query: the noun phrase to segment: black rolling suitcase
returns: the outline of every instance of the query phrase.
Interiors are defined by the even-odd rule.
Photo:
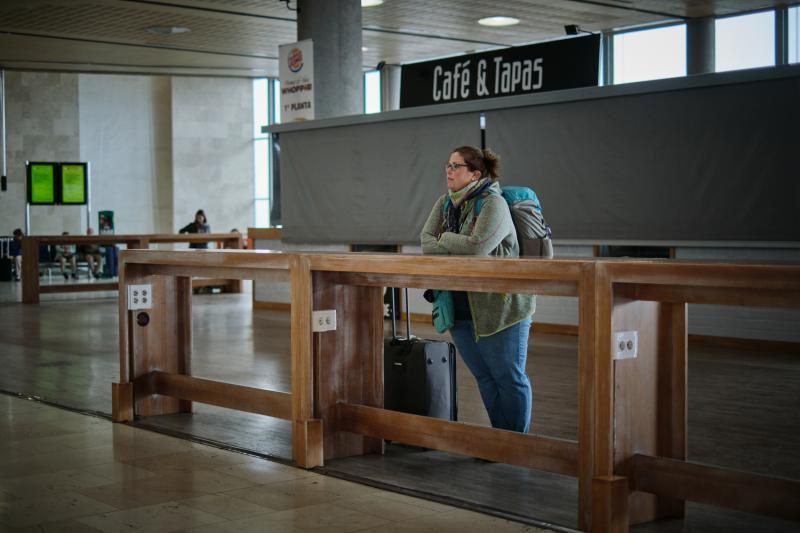
[[[408,310],[408,289],[405,289],[407,338],[397,337],[396,320],[392,316],[392,337],[384,341],[384,405],[385,409],[457,421],[456,373],[455,346],[447,341],[426,340],[413,337],[410,332],[410,314]],[[393,310],[396,305],[392,302]]]
[[[0,240],[0,281],[11,281],[13,276],[12,277],[13,260],[10,256],[10,250],[11,238],[2,237]]]

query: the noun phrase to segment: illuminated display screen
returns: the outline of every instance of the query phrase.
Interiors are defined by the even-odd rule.
[[[55,187],[56,185],[56,163],[30,163],[27,165],[28,181],[28,200],[30,204],[38,204],[51,205],[55,203],[56,199]]]
[[[87,167],[85,163],[61,163],[61,204],[78,205],[87,203]]]

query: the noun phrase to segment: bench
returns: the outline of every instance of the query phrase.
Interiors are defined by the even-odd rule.
[[[64,245],[74,245],[78,246],[91,244],[101,245],[123,245],[130,249],[148,248],[150,244],[169,243],[193,243],[216,242],[233,249],[243,248],[243,236],[238,233],[212,233],[208,234],[147,234],[125,235],[84,235],[24,236],[23,241],[22,298],[23,303],[39,303],[41,293],[79,292],[113,290],[118,289],[118,280],[94,280],[90,283],[63,283],[40,286],[40,250],[41,246]],[[231,292],[241,292],[241,281],[222,278],[216,278],[213,284]],[[208,285],[209,280],[197,280],[198,286]],[[201,250],[194,253],[203,253]],[[60,268],[56,261],[55,265]]]

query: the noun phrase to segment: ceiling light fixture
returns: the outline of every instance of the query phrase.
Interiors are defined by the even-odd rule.
[[[492,16],[490,17],[483,18],[478,21],[480,25],[492,27],[501,27],[514,25],[519,23],[521,21],[515,17],[503,16]]]
[[[152,26],[145,28],[147,32],[156,34],[169,35],[175,34],[186,33],[191,31],[189,27],[175,26]]]
[[[377,6],[383,4],[383,0],[361,0],[361,7],[372,7]]]
[[[369,50],[369,48],[365,46],[362,46],[361,48],[362,52],[365,52]]]

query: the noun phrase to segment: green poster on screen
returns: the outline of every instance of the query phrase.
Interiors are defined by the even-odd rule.
[[[51,204],[55,202],[55,178],[54,165],[50,164],[32,164],[30,168],[30,203],[35,204]]]
[[[61,169],[62,201],[63,204],[86,204],[86,166],[82,164],[62,164]]]

